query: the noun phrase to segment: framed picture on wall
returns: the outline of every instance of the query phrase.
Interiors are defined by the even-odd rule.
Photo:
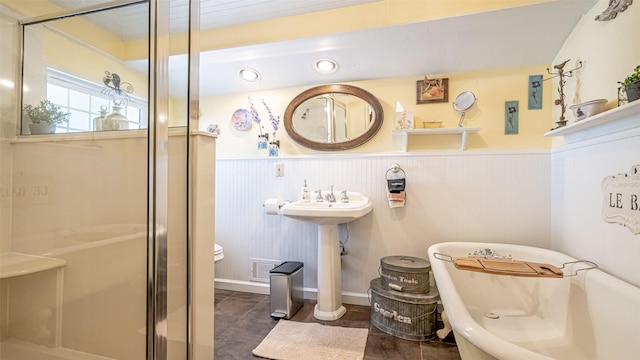
[[[426,76],[424,80],[418,80],[416,86],[417,104],[423,104],[443,102],[448,102],[448,78],[432,79],[428,79]]]
[[[528,109],[533,110],[542,109],[542,99],[543,89],[542,84],[543,78],[542,80],[542,75],[529,75],[528,94]]]
[[[516,101],[505,101],[505,124],[504,131],[505,135],[514,135],[519,133],[519,103],[516,99]]]

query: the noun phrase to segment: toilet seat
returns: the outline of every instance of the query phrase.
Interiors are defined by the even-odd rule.
[[[214,263],[219,261],[223,259],[224,258],[223,247],[217,244],[214,244]]]

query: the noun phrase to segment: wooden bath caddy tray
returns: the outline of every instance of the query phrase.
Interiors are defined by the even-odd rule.
[[[501,259],[467,258],[457,257],[452,260],[457,269],[496,274],[529,277],[543,277],[562,278],[564,274],[560,269],[552,265],[548,264],[525,261]]]
[[[566,262],[559,268],[549,264],[518,260],[513,260],[509,257],[508,259],[500,259],[477,257],[453,257],[449,255],[440,253],[433,253],[433,257],[440,260],[452,263],[457,269],[495,274],[500,275],[506,275],[526,277],[540,277],[559,278],[576,276],[578,272],[593,269],[597,269],[598,265],[591,261],[585,260],[579,260]],[[580,263],[586,264],[588,266],[573,271],[571,274],[566,274],[562,271],[567,265]]]

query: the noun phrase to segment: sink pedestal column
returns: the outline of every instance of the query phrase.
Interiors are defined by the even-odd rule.
[[[317,303],[314,310],[314,317],[319,320],[332,321],[340,318],[346,313],[346,309],[342,304],[341,287],[341,262],[338,235],[338,225],[331,224],[327,225],[320,224],[318,227],[318,260]]]

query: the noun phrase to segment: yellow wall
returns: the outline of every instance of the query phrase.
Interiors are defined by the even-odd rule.
[[[348,83],[367,90],[377,97],[382,104],[385,116],[383,126],[372,140],[350,152],[390,152],[402,150],[390,135],[394,125],[396,102],[400,102],[407,111],[414,111],[416,128],[420,128],[423,121],[442,120],[444,127],[456,127],[460,116],[451,107],[456,95],[465,90],[473,91],[479,99],[477,109],[471,112],[464,125],[483,128],[478,134],[470,135],[468,141],[468,149],[537,149],[550,147],[550,140],[542,136],[549,128],[549,120],[551,112],[551,90],[549,81],[543,84],[543,110],[527,110],[528,86],[528,75],[542,74],[547,70],[545,66],[501,70],[438,75],[449,78],[449,103],[416,104],[416,81],[421,79],[412,77],[363,81]],[[282,116],[289,102],[308,87],[298,87],[248,94],[236,94],[201,98],[201,111],[200,126],[204,128],[211,123],[218,124],[222,131],[218,141],[218,156],[259,156],[265,153],[256,148],[258,130],[255,125],[248,131],[237,131],[230,124],[231,115],[237,108],[249,108],[247,97],[252,97],[268,131],[272,132],[266,111],[261,102],[262,98],[268,103],[274,113]],[[446,149],[457,149],[460,144],[459,135],[411,137],[410,141],[410,151]],[[504,102],[518,99],[520,112],[518,135],[504,135]],[[277,135],[281,142],[281,155],[316,153],[293,142],[286,132],[281,122]]]
[[[148,97],[147,74],[130,69],[122,60],[124,56],[125,42],[112,34],[84,19],[80,16],[62,19],[40,24],[27,26],[33,31],[25,31],[28,46],[25,55],[31,54],[39,59],[26,59],[25,84],[31,89],[29,93],[24,95],[27,102],[38,102],[45,92],[45,85],[46,67],[51,67],[64,72],[96,83],[101,84],[106,71],[120,75],[122,81],[130,83],[134,89],[133,96],[144,98]],[[26,1],[0,0],[4,4],[28,17],[61,12],[60,7],[46,1]],[[143,49],[148,49],[147,43],[145,39]]]
[[[147,74],[134,71],[120,60],[107,54],[91,48],[84,46],[57,33],[47,30],[43,30],[43,56],[47,65],[56,69],[102,85],[105,71],[118,74],[123,82],[129,82],[133,87],[134,91],[132,95],[143,98],[147,98],[148,82]]]
[[[91,44],[116,57],[120,58],[124,57],[125,44],[121,39],[88,21],[87,21],[80,16],[68,18],[61,21],[49,22],[46,25],[66,33],[80,41]],[[4,4],[27,17],[35,17],[43,15],[49,15],[63,12],[61,7],[47,1],[21,0],[0,0],[0,3]]]
[[[541,136],[551,128],[557,107],[552,106],[556,90],[553,82],[544,82],[544,106],[542,110],[527,110],[527,76],[534,74],[546,74],[548,63],[535,67],[449,74],[429,74],[430,77],[449,77],[449,103],[415,105],[415,83],[418,78],[380,79],[350,83],[369,91],[378,97],[384,108],[386,120],[380,132],[369,142],[351,152],[391,152],[400,150],[400,145],[391,136],[396,101],[400,101],[408,111],[414,111],[417,127],[422,121],[443,120],[445,127],[455,127],[459,116],[450,105],[457,94],[468,89],[475,92],[479,99],[477,110],[465,122],[466,126],[483,127],[479,133],[468,138],[469,149],[528,149],[549,148],[551,140]],[[485,1],[385,0],[363,5],[204,31],[199,38],[203,50],[260,43],[428,20],[543,2],[549,0]],[[218,124],[223,132],[218,144],[220,156],[260,156],[264,154],[255,147],[257,128],[244,132],[235,131],[228,123],[234,109],[248,107],[246,99],[248,95],[253,96],[264,119],[267,115],[260,103],[264,97],[276,114],[282,115],[289,101],[306,88],[282,89],[253,94],[234,94],[201,99],[201,129],[212,123]],[[618,60],[617,53],[623,58],[638,58],[639,48],[603,40],[614,37],[617,27],[606,21],[595,34],[583,35],[599,38],[602,43],[616,48],[600,57],[602,46],[581,48],[580,52],[587,51],[585,58],[594,53],[585,67],[585,77],[577,80],[584,90],[581,96],[568,96],[568,102],[573,98],[592,99],[598,91],[592,87],[591,76],[594,83],[603,83],[601,65],[596,62]],[[410,137],[410,150],[454,149],[459,146],[459,136]],[[504,135],[504,101],[518,100],[520,108],[519,135]],[[117,44],[106,38],[118,59],[137,59],[146,55],[146,47],[136,42]],[[83,64],[59,65],[61,70],[72,69],[82,72],[77,75],[96,81],[96,74],[102,75],[105,70],[126,72],[122,70],[95,68],[90,66],[98,61],[84,62]],[[281,125],[278,134],[282,155],[316,153],[292,142]],[[0,1],[31,16],[58,10],[55,6],[35,8],[28,2],[13,0]],[[186,105],[182,99],[172,99],[172,111],[182,114]],[[133,83],[138,96],[147,88],[138,84],[139,78],[129,75],[125,80]],[[173,116],[171,126],[183,125],[186,120]],[[608,71],[622,73],[622,68],[632,69],[632,63],[622,67],[614,67]],[[47,56],[55,66],[63,60],[58,57]],[[606,1],[601,0],[604,6],[596,6],[592,12],[599,12],[606,7]],[[606,94],[597,96],[612,99],[611,86]],[[638,21],[636,14],[623,22]],[[66,39],[60,39],[53,43],[66,43]],[[63,53],[76,53],[70,48]],[[622,78],[622,74],[615,74],[617,80]],[[566,118],[572,118],[569,109]],[[601,30],[607,35],[598,35]],[[99,36],[92,30],[93,37]]]
[[[399,151],[401,147],[391,136],[396,102],[400,101],[407,111],[415,111],[415,124],[430,120],[443,120],[445,127],[457,127],[458,115],[450,105],[457,94],[466,90],[474,91],[479,99],[477,115],[466,122],[467,126],[478,126],[484,128],[476,135],[470,136],[468,142],[469,148],[480,149],[517,149],[548,148],[551,142],[541,135],[550,129],[549,122],[551,111],[551,90],[548,83],[544,84],[545,107],[541,110],[527,110],[528,75],[544,74],[549,63],[536,67],[453,74],[427,74],[431,77],[448,77],[450,81],[449,103],[416,105],[416,82],[420,78],[379,79],[349,83],[367,89],[376,96],[383,105],[386,119],[383,126],[374,139],[350,152],[384,152]],[[544,2],[548,0],[486,1],[385,0],[363,5],[204,31],[199,35],[201,51],[335,33],[416,22]],[[298,94],[308,88],[299,87],[251,94],[235,94],[203,98],[200,103],[201,109],[200,127],[204,129],[210,123],[217,123],[223,132],[218,141],[218,156],[261,156],[265,153],[256,149],[258,129],[254,126],[250,131],[238,132],[230,126],[230,115],[238,108],[248,108],[247,96],[252,96],[263,118],[268,117],[260,99],[265,99],[276,114],[282,115],[289,102]],[[412,137],[410,141],[410,150],[453,149],[459,147],[459,135]],[[504,101],[520,100],[520,135],[504,135]],[[287,135],[281,122],[277,137],[281,142],[281,155],[317,153],[293,143]],[[135,43],[128,43],[126,53],[128,58],[136,58],[142,54],[135,54]]]

